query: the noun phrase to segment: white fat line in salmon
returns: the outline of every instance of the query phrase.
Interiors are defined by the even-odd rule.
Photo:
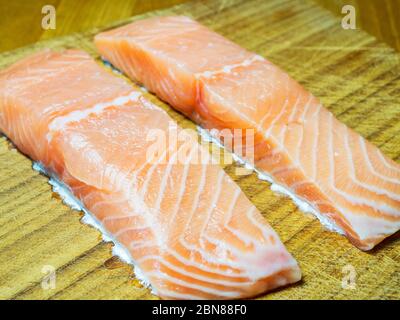
[[[99,103],[88,109],[79,110],[73,111],[63,116],[53,119],[49,124],[49,132],[46,137],[49,142],[50,142],[53,136],[53,132],[59,130],[63,128],[68,124],[72,122],[76,122],[86,118],[90,115],[99,114],[110,107],[121,106],[131,101],[137,101],[141,97],[141,93],[137,91],[134,91],[129,94],[125,96],[121,96],[116,98],[111,101]]]
[[[196,73],[194,76],[198,79],[202,77],[209,78],[213,77],[215,75],[223,73],[229,73],[234,69],[238,67],[248,66],[252,64],[253,62],[258,61],[265,61],[265,60],[262,56],[258,55],[255,55],[250,58],[246,59],[239,63],[224,66],[222,69],[216,70],[205,71],[200,73]]]
[[[52,187],[53,192],[57,193],[65,204],[71,208],[78,211],[82,211],[84,215],[81,220],[81,222],[91,226],[98,230],[102,234],[102,239],[106,242],[111,242],[114,244],[112,251],[113,256],[117,256],[120,260],[132,266],[135,276],[144,287],[150,289],[153,294],[157,295],[156,289],[152,287],[149,280],[138,266],[138,263],[145,261],[144,260],[158,258],[158,257],[151,256],[135,261],[132,257],[128,249],[124,246],[112,235],[105,229],[103,225],[73,194],[69,187],[56,176],[44,168],[42,164],[38,162],[34,162],[32,168],[48,177],[49,177],[49,183]],[[201,266],[183,260],[172,251],[167,251],[173,256],[180,261],[195,267],[201,268]],[[232,282],[216,279],[214,279],[216,284],[231,286]],[[251,274],[246,274],[250,279],[257,278],[259,275],[254,272]],[[206,258],[213,262],[217,262],[212,256],[203,253]],[[171,269],[178,271],[174,266],[165,261],[163,262]],[[163,277],[163,274],[153,273],[146,274],[157,277]],[[242,282],[240,286],[247,286],[253,284],[250,280],[249,282]],[[208,280],[207,277],[196,275],[197,278],[204,281]],[[226,297],[234,297],[233,292],[225,292]],[[184,272],[182,273],[188,276],[193,276],[193,274],[189,272]],[[236,267],[241,267],[241,264],[232,264]],[[191,247],[186,242],[182,244]],[[194,250],[196,248],[190,248]]]
[[[150,289],[152,294],[158,295],[156,289],[152,287],[149,280],[138,266],[139,263],[149,259],[159,259],[159,257],[149,256],[143,259],[135,261],[127,248],[120,243],[117,239],[106,230],[102,224],[73,194],[69,187],[56,176],[44,168],[42,164],[38,162],[34,162],[32,168],[37,171],[49,177],[49,183],[52,187],[53,192],[57,193],[65,204],[71,208],[78,211],[82,211],[84,215],[81,220],[82,223],[92,226],[101,233],[103,241],[108,242],[112,242],[114,245],[112,249],[112,255],[117,257],[122,261],[132,266],[135,276],[144,287]],[[211,292],[230,298],[234,298],[240,291],[230,291],[224,292],[208,289]],[[151,272],[146,275],[166,279],[172,279],[172,278],[158,272]],[[267,277],[267,274],[257,274],[257,270],[253,270],[253,273],[244,275],[252,279],[256,279],[262,275]],[[232,282],[216,279],[214,279],[216,284],[231,286]],[[179,270],[165,260],[164,263],[173,270],[177,271]],[[252,280],[247,282],[243,282],[238,286],[247,286],[253,284]],[[217,262],[212,256],[205,254],[203,255],[212,262]],[[182,262],[185,262],[171,250],[169,253]],[[208,280],[207,277],[196,275],[197,278],[204,281]],[[182,272],[189,277],[194,275],[189,272]],[[202,287],[193,284],[188,285],[198,289]],[[233,266],[240,267],[243,265],[234,263]],[[189,265],[195,266],[201,268],[201,266],[189,263]],[[176,279],[176,281],[183,284],[185,282]],[[270,270],[272,274],[278,270]],[[186,299],[189,296],[185,295]],[[190,248],[194,250],[196,248]],[[187,246],[188,244],[183,244]]]
[[[32,168],[37,171],[49,177],[49,183],[52,187],[53,192],[57,193],[61,198],[64,204],[68,205],[71,208],[78,211],[82,211],[84,215],[81,219],[82,222],[95,228],[101,233],[103,241],[108,242],[112,242],[113,244],[112,252],[113,256],[117,256],[120,260],[132,266],[135,276],[144,287],[151,289],[152,294],[157,294],[155,289],[151,286],[150,282],[139,267],[137,265],[130,254],[128,249],[123,246],[117,239],[107,231],[99,220],[88,210],[85,207],[73,194],[69,187],[58,179],[55,175],[50,173],[38,162],[34,162]]]
[[[232,158],[238,163],[243,166],[248,170],[254,171],[258,176],[259,179],[267,181],[271,184],[270,188],[273,192],[277,193],[282,194],[289,197],[301,211],[305,213],[309,213],[315,216],[321,223],[325,227],[330,231],[334,231],[342,235],[346,234],[343,230],[332,221],[319,213],[317,209],[311,204],[305,200],[297,196],[290,190],[284,186],[279,184],[269,175],[264,172],[259,170],[252,164],[240,157],[233,153],[232,154]],[[204,129],[198,125],[197,127],[200,137],[206,141],[210,141],[215,144],[219,147],[229,152],[220,141],[209,133],[209,130]]]

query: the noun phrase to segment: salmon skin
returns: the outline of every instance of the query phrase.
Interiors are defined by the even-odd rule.
[[[166,152],[157,153],[149,160],[147,152],[154,142],[146,138],[154,129],[166,134],[183,132],[164,111],[144,98],[141,92],[96,63],[88,54],[73,49],[62,52],[44,51],[29,57],[0,72],[0,129],[23,152],[43,165],[49,173],[68,186],[73,194],[116,240],[127,249],[135,263],[152,286],[154,292],[162,298],[181,299],[227,299],[251,297],[272,289],[298,281],[302,277],[297,263],[287,251],[278,236],[240,189],[216,163],[191,161],[197,151],[207,159],[208,149],[194,140],[178,141],[175,150],[168,144]],[[181,162],[175,161],[178,153],[182,158]],[[190,152],[179,153],[185,146]]]
[[[400,166],[380,152],[377,148],[339,121],[310,93],[283,71],[264,58],[244,49],[187,17],[151,17],[113,30],[98,34],[95,38],[95,44],[102,55],[131,78],[143,84],[163,100],[207,129],[255,129],[254,155],[250,162],[260,171],[265,173],[290,194],[311,206],[321,221],[325,221],[333,229],[345,235],[354,245],[363,250],[369,250],[384,239],[400,229]]]

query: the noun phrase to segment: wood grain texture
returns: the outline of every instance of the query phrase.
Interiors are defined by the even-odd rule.
[[[81,32],[96,27],[102,26],[113,21],[123,19],[138,14],[157,9],[165,8],[188,0],[83,0],[17,0],[13,1],[5,0],[0,0],[0,36],[2,40],[0,44],[0,52],[12,49],[35,42],[42,39],[47,39],[76,32]],[[351,4],[356,8],[357,22],[357,27],[367,31],[379,39],[384,41],[400,52],[400,0],[313,0],[338,16],[343,16],[340,11],[344,5]],[[43,30],[41,26],[41,8],[48,3],[56,8],[57,16],[57,30]]]
[[[344,5],[353,5],[356,10],[357,26],[373,35],[379,39],[384,41],[398,51],[400,51],[400,0],[313,0],[317,3],[330,10],[335,14],[343,17],[341,10]]]
[[[185,0],[87,0],[16,0],[12,1],[6,0],[0,0],[0,52],[17,48],[40,40],[53,38],[58,36],[85,31],[95,27],[103,26],[114,21],[123,19],[152,10],[169,7],[176,4],[184,2]],[[41,25],[43,15],[41,12],[43,5],[52,5],[56,10],[56,30],[44,30]]]
[[[309,1],[282,0],[262,1],[255,0],[249,1],[229,0],[225,1],[196,1],[129,19],[125,22],[152,15],[184,14],[189,15],[246,48],[264,56],[284,69],[314,94],[342,121],[368,139],[395,161],[400,162],[400,56],[392,49],[361,30],[343,30],[338,17]],[[0,143],[0,299],[152,299],[156,298],[136,280],[130,267],[112,257],[110,245],[101,241],[100,232],[80,222],[80,214],[64,205],[52,192],[46,178],[31,170],[31,161],[15,150],[4,138]],[[303,282],[265,295],[259,299],[400,299],[400,237],[398,233],[368,253],[359,251],[342,236],[325,230],[316,219],[299,211],[291,200],[273,193],[267,182],[261,181],[254,175],[236,177],[233,165],[225,168],[279,234],[288,249],[299,262],[303,272]],[[53,39],[0,55],[0,68],[44,47],[57,48],[76,47],[86,50],[98,58],[91,39],[100,29],[89,32]],[[42,290],[41,283],[44,275],[41,271],[44,265],[52,265],[56,270],[56,289]],[[343,268],[349,265],[356,271],[356,288],[352,290],[342,288]],[[184,127],[193,127],[194,124],[148,93],[149,98],[164,109]]]

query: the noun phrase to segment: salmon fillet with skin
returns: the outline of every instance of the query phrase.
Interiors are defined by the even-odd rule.
[[[187,17],[156,17],[139,21],[113,30],[98,34],[95,38],[95,43],[100,53],[115,66],[135,80],[145,85],[148,89],[205,128],[226,129],[255,129],[253,164],[296,197],[306,202],[316,210],[322,221],[327,221],[331,228],[345,235],[354,245],[363,250],[370,250],[385,238],[398,231],[400,227],[400,165],[384,155],[377,148],[340,122],[313,96],[282,70],[265,59],[244,49]]]
[[[116,240],[124,246],[152,286],[154,292],[162,298],[187,299],[227,299],[251,297],[272,289],[298,281],[302,277],[297,263],[287,251],[277,235],[240,189],[216,163],[195,161],[196,155],[209,156],[208,149],[201,145],[189,133],[178,127],[165,112],[145,99],[139,91],[101,67],[84,52],[69,50],[64,52],[45,51],[29,57],[0,72],[0,130],[10,138],[20,150],[33,159],[42,163],[50,174],[57,176]],[[151,137],[153,130],[166,136],[173,133],[181,138],[174,149],[174,143],[169,144],[149,158],[148,152],[155,144]]]

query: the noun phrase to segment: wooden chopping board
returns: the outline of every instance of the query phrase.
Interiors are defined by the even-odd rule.
[[[252,1],[197,1],[131,18],[113,25],[117,26],[146,16],[177,14],[189,15],[246,48],[264,56],[285,70],[315,95],[342,121],[368,139],[395,161],[400,162],[400,55],[361,30],[343,30],[340,19],[311,2],[290,0]],[[33,170],[31,161],[10,146],[6,138],[0,138],[0,299],[156,299],[153,295],[136,280],[131,268],[111,255],[112,245],[102,241],[100,232],[80,222],[81,214],[65,205],[52,191],[47,179]],[[273,193],[266,182],[261,181],[254,175],[235,177],[233,165],[225,168],[279,234],[288,249],[298,261],[303,272],[303,280],[299,284],[264,295],[260,299],[400,299],[400,233],[388,239],[371,252],[362,252],[354,247],[342,236],[325,230],[316,219],[299,211],[291,200]],[[89,52],[98,58],[91,40],[100,29],[50,40],[0,55],[0,69],[42,48],[79,48]],[[152,101],[161,106],[184,127],[193,127],[192,123],[153,96]],[[55,269],[55,288],[43,288],[43,280],[50,267]],[[350,276],[355,282],[347,282]]]

